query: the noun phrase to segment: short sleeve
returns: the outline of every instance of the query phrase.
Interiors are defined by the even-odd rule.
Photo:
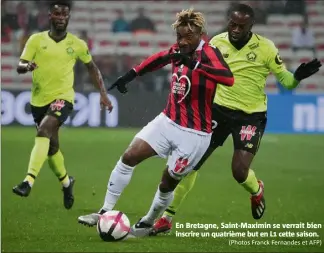
[[[80,42],[81,47],[79,51],[78,58],[84,63],[89,63],[92,59],[92,57],[90,53],[87,45],[85,41],[81,40],[81,44]]]
[[[35,56],[37,49],[37,36],[35,35],[31,35],[33,36],[30,36],[26,43],[23,51],[20,57],[20,59],[28,61],[32,61],[35,57]]]

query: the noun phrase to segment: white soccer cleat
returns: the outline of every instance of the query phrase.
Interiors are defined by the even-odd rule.
[[[100,214],[98,213],[92,213],[92,214],[81,216],[78,217],[78,222],[81,224],[86,225],[91,227],[97,225],[97,224],[99,220]]]
[[[138,222],[131,227],[130,234],[136,237],[141,237],[150,236],[153,230],[153,225],[148,224],[144,222],[141,222],[141,218]]]

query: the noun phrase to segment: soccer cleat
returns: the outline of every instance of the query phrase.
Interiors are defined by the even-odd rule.
[[[80,216],[78,218],[78,222],[81,224],[86,225],[90,227],[97,225],[98,221],[99,221],[99,217],[106,212],[106,211],[102,209],[97,213],[93,213],[88,215]]]
[[[30,193],[31,189],[31,187],[27,181],[23,181],[12,189],[14,193],[18,195],[23,197],[27,197]]]
[[[136,237],[141,237],[150,236],[152,232],[153,228],[154,227],[150,224],[148,224],[146,223],[141,221],[141,218],[136,224],[131,227],[130,234]]]
[[[63,187],[63,197],[64,207],[67,209],[73,208],[72,207],[74,203],[73,188],[75,181],[75,180],[72,176],[69,177],[70,183],[68,187]]]
[[[261,219],[265,211],[266,206],[265,202],[264,193],[264,185],[262,181],[260,180],[258,180],[259,186],[260,187],[259,190],[258,194],[254,195],[251,196],[251,205],[252,215],[254,219]]]
[[[169,222],[165,217],[161,217],[153,226],[153,229],[151,233],[151,235],[156,235],[160,233],[169,233],[171,231],[172,227],[172,222]]]

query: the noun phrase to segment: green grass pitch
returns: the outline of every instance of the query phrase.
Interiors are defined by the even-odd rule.
[[[94,228],[85,227],[77,223],[77,216],[99,210],[102,205],[110,172],[136,132],[128,129],[77,129],[65,128],[61,129],[61,147],[69,174],[76,178],[75,191],[75,203],[72,209],[68,211],[64,209],[60,184],[46,163],[40,173],[29,198],[22,198],[12,194],[12,187],[24,178],[35,133],[34,128],[12,127],[2,127],[1,148],[2,232],[2,252],[207,252],[324,252],[324,245],[314,245],[285,246],[267,245],[229,245],[229,238],[181,238],[176,236],[176,232],[204,231],[197,229],[174,229],[170,235],[145,238],[130,239],[122,242],[108,243],[101,241]],[[253,165],[258,177],[264,181],[267,206],[265,215],[260,222],[266,222],[270,224],[301,223],[312,222],[324,225],[324,135],[266,135]],[[195,187],[186,199],[174,221],[183,224],[187,222],[193,223],[212,224],[243,222],[256,223],[251,217],[249,196],[232,178],[230,168],[231,155],[233,148],[229,138],[223,148],[219,148],[200,171]],[[125,212],[132,223],[136,222],[149,208],[165,165],[165,159],[151,158],[136,168],[131,182],[118,202],[116,209]],[[299,241],[324,240],[324,227],[320,229],[248,229],[252,231],[304,231],[317,232],[320,237],[316,238],[254,238],[255,240]],[[251,241],[253,238],[231,238],[235,240]],[[209,229],[210,233],[217,231]],[[227,229],[237,231],[243,230]]]

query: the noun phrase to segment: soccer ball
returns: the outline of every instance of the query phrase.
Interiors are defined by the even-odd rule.
[[[109,242],[118,241],[124,239],[129,234],[130,228],[130,222],[128,218],[123,212],[117,211],[109,211],[101,215],[97,224],[97,230],[102,240]]]

